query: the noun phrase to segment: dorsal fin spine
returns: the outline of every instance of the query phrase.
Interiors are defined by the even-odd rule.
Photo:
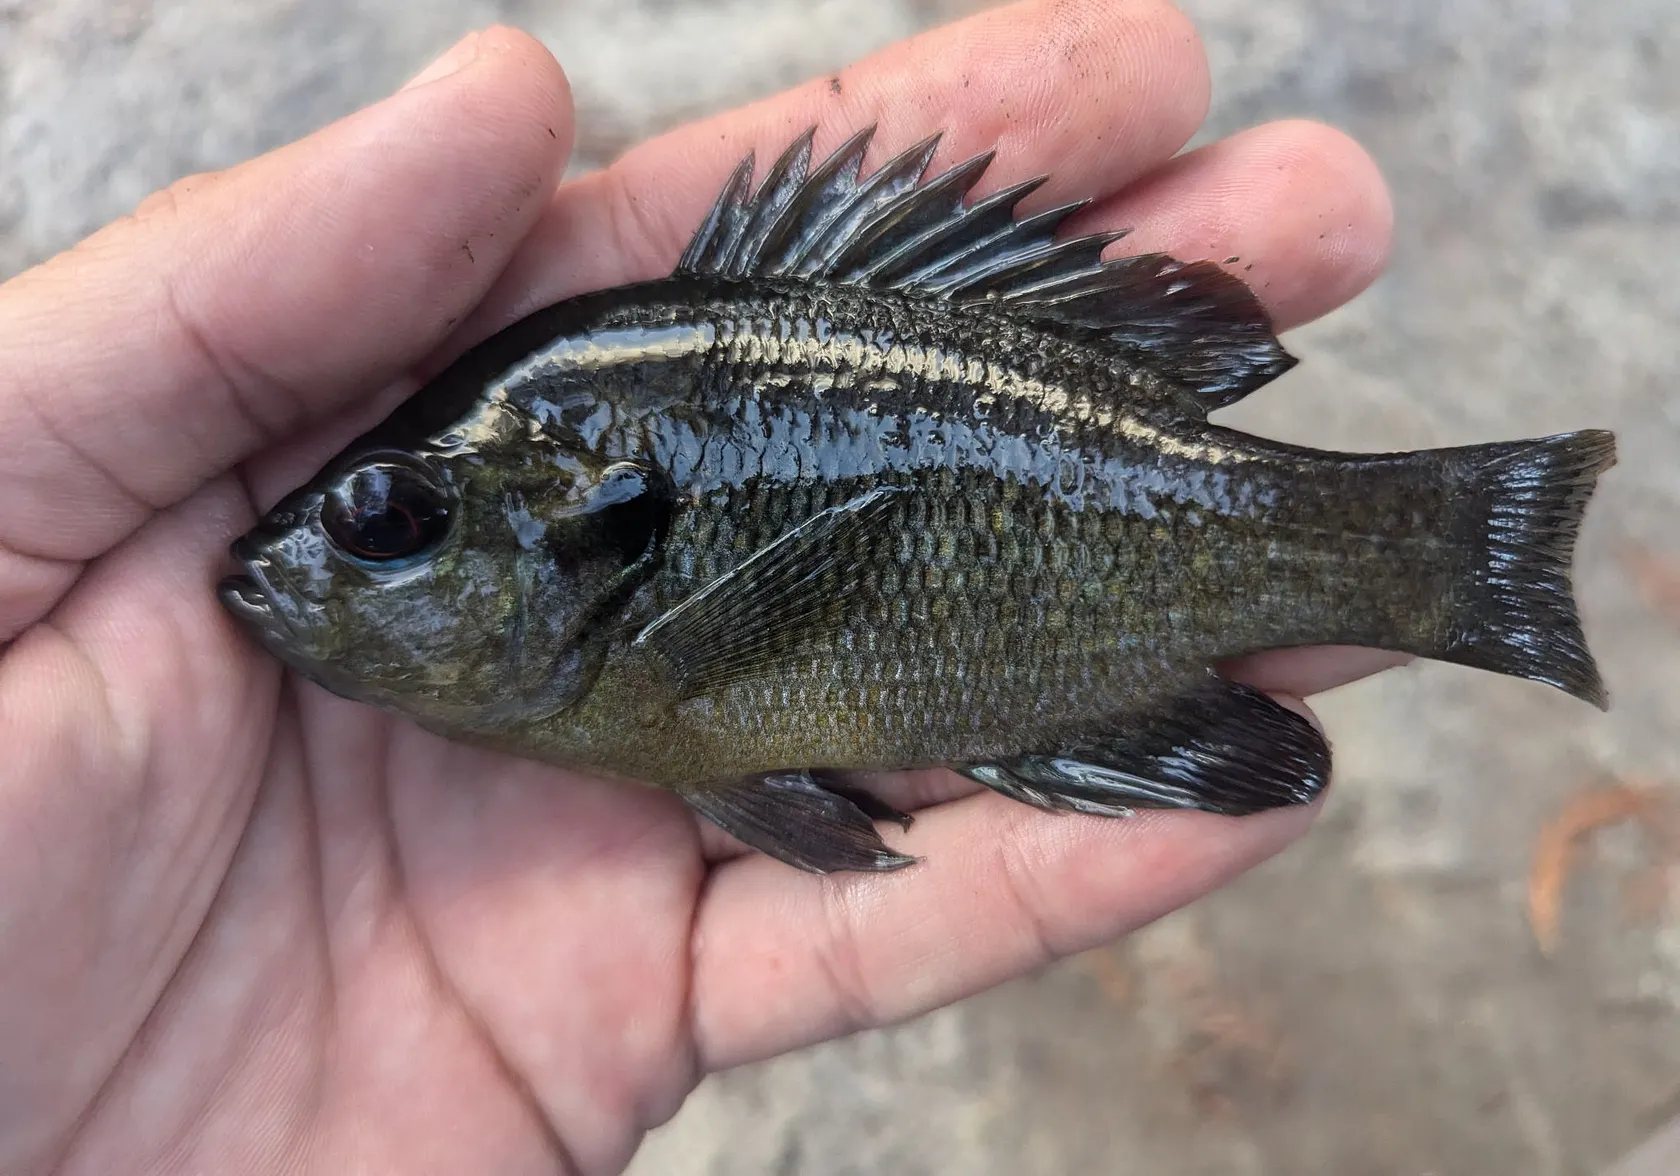
[[[777,232],[792,213],[794,201],[809,169],[814,137],[814,127],[794,141],[774,163],[752,199],[754,211],[737,247],[722,270],[733,276],[740,276],[748,262],[757,256],[765,240]]]
[[[1208,261],[1184,263],[1160,253],[1102,260],[1102,252],[1124,232],[1098,233],[1057,241],[1063,222],[1092,203],[1078,200],[1018,219],[1015,208],[1047,181],[1041,175],[966,205],[962,203],[994,158],[988,151],[930,178],[925,173],[941,139],[934,135],[895,156],[865,179],[861,166],[876,132],[873,125],[854,134],[815,168],[810,165],[814,127],[785,149],[755,192],[752,154],[735,169],[677,265],[677,275],[728,277],[780,276],[936,298],[960,305],[979,304],[1051,332],[1076,332],[1083,341],[1149,364],[1184,387],[1206,412],[1225,407],[1293,366],[1258,298],[1241,280]]]
[[[692,239],[676,267],[677,272],[705,272],[716,261],[720,243],[720,236],[726,236],[723,227],[731,209],[739,205],[748,189],[756,165],[755,154],[750,152],[737,166],[701,226]]]

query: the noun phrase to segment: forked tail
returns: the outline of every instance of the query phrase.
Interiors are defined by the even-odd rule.
[[[1615,439],[1608,431],[1588,430],[1540,439],[1472,447],[1454,452],[1468,467],[1462,497],[1463,519],[1481,532],[1480,552],[1456,587],[1446,648],[1428,652],[1427,656],[1549,684],[1604,709],[1609,704],[1599,670],[1586,643],[1572,589],[1571,572],[1576,536],[1599,475],[1616,463]]]

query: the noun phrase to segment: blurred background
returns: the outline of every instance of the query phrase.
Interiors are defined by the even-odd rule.
[[[1552,692],[1451,667],[1412,667],[1322,698],[1318,706],[1337,745],[1339,780],[1320,825],[1304,842],[1229,889],[1118,944],[911,1024],[713,1078],[643,1150],[634,1176],[1063,1173],[1145,1174],[1593,1174],[1680,1113],[1680,452],[1680,25],[1672,0],[1184,0],[1211,53],[1216,100],[1205,139],[1272,116],[1309,115],[1347,128],[1373,151],[1394,188],[1398,219],[1392,271],[1354,304],[1290,337],[1303,366],[1227,419],[1286,439],[1331,447],[1405,449],[1605,425],[1621,432],[1623,461],[1604,484],[1581,549],[1578,591],[1616,702],[1606,717]],[[468,28],[503,19],[543,37],[571,73],[579,111],[578,171],[600,165],[643,136],[839,66],[883,44],[984,6],[980,0],[0,0],[0,278],[57,251],[184,173],[224,166],[293,138],[388,91]]]

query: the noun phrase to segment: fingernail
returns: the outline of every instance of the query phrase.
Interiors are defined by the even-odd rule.
[[[400,88],[406,90],[440,80],[455,73],[475,59],[479,51],[480,32],[473,32],[464,37]]]

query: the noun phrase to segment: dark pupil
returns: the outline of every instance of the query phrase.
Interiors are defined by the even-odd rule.
[[[441,538],[448,526],[448,506],[442,493],[419,472],[396,464],[373,464],[352,472],[330,493],[323,507],[322,523],[330,539],[345,552],[362,559],[380,561],[408,557],[425,549]]]

